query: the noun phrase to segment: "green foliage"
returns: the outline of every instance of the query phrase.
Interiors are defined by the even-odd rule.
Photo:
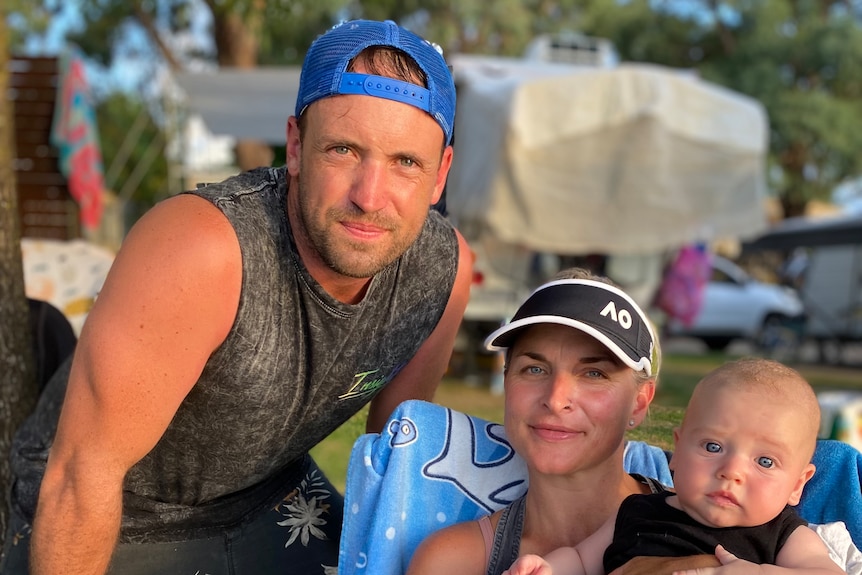
[[[584,22],[586,32],[612,39],[624,59],[695,68],[705,78],[754,97],[765,105],[771,120],[770,162],[780,170],[781,177],[774,182],[778,194],[791,213],[798,213],[809,199],[824,199],[837,183],[862,171],[861,140],[862,116],[858,97],[862,88],[862,27],[842,2],[812,2],[805,0],[746,0],[703,4],[688,13],[659,8],[642,0],[634,0],[620,5],[614,0],[594,0]]]
[[[133,30],[143,33],[148,42],[144,45],[135,47],[141,57],[162,61],[166,55],[156,42],[156,34],[174,60],[181,66],[193,59],[215,60],[219,44],[214,39],[228,16],[239,15],[241,20],[254,29],[254,37],[258,43],[258,64],[263,65],[284,65],[300,63],[307,47],[315,37],[333,25],[346,7],[348,0],[273,0],[265,2],[255,0],[205,1],[212,17],[205,35],[210,42],[174,42],[180,35],[191,35],[195,24],[193,14],[200,3],[193,0],[80,0],[81,11],[84,23],[80,30],[70,35],[68,39],[79,46],[92,60],[109,67],[120,53],[118,49]]]
[[[165,134],[153,120],[149,111],[141,101],[133,96],[116,91],[97,104],[96,113],[104,167],[109,180],[105,182],[113,192],[125,195],[122,199],[127,202],[132,212],[129,216],[133,221],[143,211],[166,197],[168,186],[168,166],[165,154]],[[143,169],[147,175],[138,181],[136,169],[139,175]]]
[[[8,49],[10,54],[15,54],[21,50],[27,37],[32,34],[40,35],[46,31],[54,13],[58,8],[54,3],[47,2],[43,4],[31,2],[27,0],[4,0],[2,15],[6,20]]]
[[[113,1],[103,2],[94,0],[80,2],[80,7],[83,26],[78,30],[73,31],[66,37],[69,42],[78,46],[90,59],[99,64],[108,67],[112,64],[114,53],[114,43],[129,35],[129,27],[134,22],[127,2]]]
[[[263,66],[286,65],[297,65],[301,63],[308,47],[315,38],[339,21],[339,16],[347,9],[348,0],[310,0],[294,1],[283,0],[266,2],[264,13],[265,25],[261,31],[260,37],[259,64]]]

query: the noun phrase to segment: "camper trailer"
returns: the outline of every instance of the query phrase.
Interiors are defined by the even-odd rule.
[[[862,214],[842,214],[823,218],[793,218],[787,220],[745,246],[747,252],[762,250],[779,250],[787,254],[795,253],[805,260],[798,287],[806,312],[804,336],[818,342],[821,359],[836,362],[842,361],[842,349],[845,343],[862,341]]]

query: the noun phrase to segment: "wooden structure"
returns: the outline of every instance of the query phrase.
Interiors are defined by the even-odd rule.
[[[66,179],[60,171],[58,150],[49,143],[57,93],[59,60],[53,57],[29,57],[13,56],[10,62],[10,96],[14,109],[16,154],[14,163],[18,192],[18,202],[22,237],[44,238],[66,240],[81,237],[77,203],[71,197]]]

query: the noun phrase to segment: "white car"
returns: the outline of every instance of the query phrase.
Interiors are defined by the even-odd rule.
[[[712,276],[705,289],[702,307],[691,326],[685,326],[677,320],[668,321],[667,334],[673,336],[686,336],[700,339],[712,350],[723,350],[733,339],[742,338],[750,340],[762,348],[768,349],[781,345],[796,345],[801,335],[805,317],[803,304],[797,292],[789,287],[761,282],[753,278],[733,262],[719,256],[712,256]]]

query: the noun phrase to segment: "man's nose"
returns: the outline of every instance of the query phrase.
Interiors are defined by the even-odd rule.
[[[385,167],[377,160],[366,159],[361,162],[355,174],[349,197],[351,202],[364,212],[369,213],[379,211],[385,206],[387,199],[387,177]]]

